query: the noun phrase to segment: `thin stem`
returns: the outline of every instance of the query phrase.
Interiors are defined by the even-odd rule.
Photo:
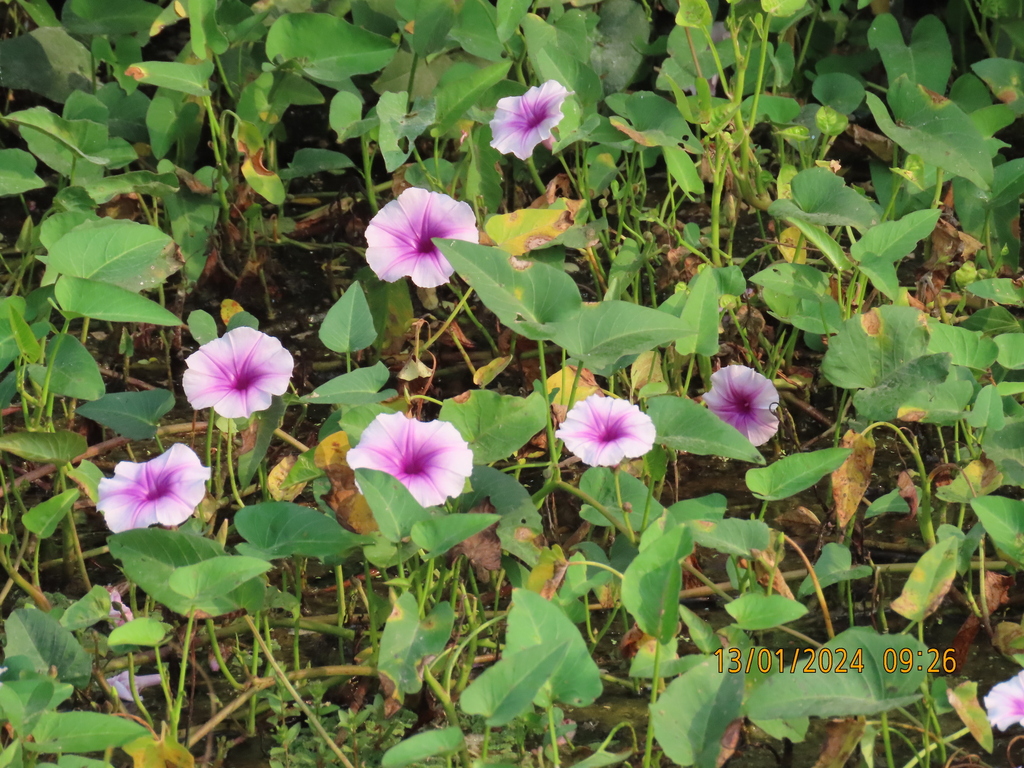
[[[333,753],[346,768],[356,768],[351,762],[326,730],[320,721],[299,694],[275,660],[269,648],[250,617],[243,616],[253,634],[278,680],[291,696],[296,704]]]

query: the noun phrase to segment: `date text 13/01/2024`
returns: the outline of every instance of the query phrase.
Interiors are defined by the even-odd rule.
[[[783,672],[864,673],[863,649],[825,648],[805,648],[787,652],[782,649],[754,648],[743,649],[732,647],[718,649],[713,654],[718,660],[718,673],[749,673],[755,670],[763,674],[775,671]],[[956,672],[957,661],[954,649],[927,648],[923,651],[915,651],[909,648],[889,648],[884,651],[882,657],[882,670],[887,673],[908,673],[915,670],[936,674],[941,673],[951,674]],[[793,653],[792,660],[787,662],[788,653]]]

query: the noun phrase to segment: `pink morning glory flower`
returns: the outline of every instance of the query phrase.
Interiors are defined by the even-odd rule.
[[[984,703],[990,723],[1003,732],[1015,724],[1024,725],[1024,671],[1016,676],[1007,681],[995,685],[984,698]]]
[[[97,509],[103,512],[108,526],[115,533],[131,529],[148,527],[154,524],[177,525],[188,519],[205,495],[205,484],[211,476],[211,470],[201,464],[200,459],[192,449],[180,443],[176,443],[158,457],[143,463],[124,461],[117,463],[114,477],[101,479],[99,483]]]
[[[398,479],[422,506],[440,505],[448,498],[460,495],[473,469],[473,455],[466,442],[452,424],[439,420],[424,422],[407,418],[403,413],[379,414],[363,432],[358,445],[348,451],[346,461],[352,469],[365,468],[383,471]]]
[[[378,211],[364,231],[367,242],[366,258],[370,267],[381,280],[392,282],[406,276],[411,277],[414,284],[424,289],[445,284],[455,270],[433,242],[432,238],[449,238],[477,243],[479,239],[475,216],[469,204],[457,201],[445,194],[410,187]]]
[[[636,458],[645,455],[653,447],[656,431],[652,420],[636,406],[625,400],[602,396],[596,393],[577,403],[568,412],[565,421],[555,433],[576,456],[591,466],[617,466],[625,457]]]
[[[109,586],[105,588],[110,593],[111,608],[108,615],[113,619],[115,626],[120,626],[134,618],[132,610],[124,601],[119,591],[116,587]]]
[[[255,412],[267,409],[271,404],[273,395],[281,395],[287,390],[294,364],[292,356],[277,339],[248,327],[239,327],[203,345],[185,360],[188,369],[183,375],[183,387],[190,404],[198,410],[210,407],[219,415],[226,418],[247,418]]]
[[[549,80],[542,85],[531,88],[520,97],[505,97],[498,101],[494,117],[490,123],[493,137],[491,146],[503,154],[511,153],[523,161],[530,158],[537,144],[544,142],[550,148],[553,142],[551,130],[562,120],[561,106],[570,92],[555,80]]]
[[[120,699],[124,701],[132,701],[134,700],[130,687],[130,673],[126,670],[116,675],[105,680],[109,686],[114,689]],[[160,674],[140,675],[135,675],[135,690],[138,692],[146,688],[160,684],[161,678]]]
[[[703,400],[714,414],[746,436],[753,445],[760,445],[768,441],[778,430],[779,421],[774,412],[779,400],[778,392],[770,380],[748,367],[740,365],[729,365],[711,375],[712,390],[703,395]]]

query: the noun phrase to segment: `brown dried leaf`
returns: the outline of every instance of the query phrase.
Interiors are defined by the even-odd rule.
[[[776,565],[774,552],[767,550],[753,550],[752,553],[755,557],[754,566],[758,582],[761,586],[768,587],[769,577],[772,581],[772,591],[790,599],[795,599],[785,580]]]
[[[637,624],[634,624],[622,637],[619,644],[619,651],[622,658],[628,660],[634,657],[645,640],[648,636],[641,630]]]
[[[817,761],[813,768],[842,768],[858,745],[866,727],[866,723],[863,717],[832,720],[826,724],[826,737]]]
[[[722,768],[735,754],[741,743],[744,730],[743,726],[745,722],[743,718],[737,718],[730,722],[720,740],[720,751],[716,759],[716,768]]]
[[[1014,577],[993,572],[994,571],[986,571],[985,576],[985,590],[987,607],[990,614],[996,611],[1004,605],[1008,603],[1009,598],[1008,593],[1015,581]]]
[[[975,640],[981,625],[980,620],[975,615],[969,615],[959,629],[952,643],[952,647],[954,651],[954,660],[957,669],[962,668],[966,661],[970,649]]]
[[[899,475],[897,481],[897,486],[899,494],[908,504],[910,508],[909,519],[915,519],[919,505],[918,490],[914,484],[912,479],[908,472],[904,470]]]
[[[498,523],[493,525],[458,544],[452,550],[452,556],[465,555],[473,566],[478,582],[483,582],[489,580],[489,573],[499,571],[501,567],[501,547],[499,538],[496,532]],[[472,512],[492,514],[496,511],[494,507],[489,501],[485,501],[473,508]]]
[[[838,526],[840,530],[845,530],[850,521],[854,518],[864,494],[870,483],[871,473],[875,451],[875,442],[872,436],[848,430],[842,441],[842,447],[851,448],[852,452],[840,467],[832,473],[833,498],[835,505]]]

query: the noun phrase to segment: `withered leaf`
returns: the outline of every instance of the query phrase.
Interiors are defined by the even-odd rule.
[[[842,441],[842,447],[853,450],[840,467],[832,473],[832,486],[838,526],[841,530],[845,530],[850,521],[854,518],[864,494],[870,484],[871,474],[875,452],[875,442],[872,436],[854,432],[850,430],[845,435]]]

